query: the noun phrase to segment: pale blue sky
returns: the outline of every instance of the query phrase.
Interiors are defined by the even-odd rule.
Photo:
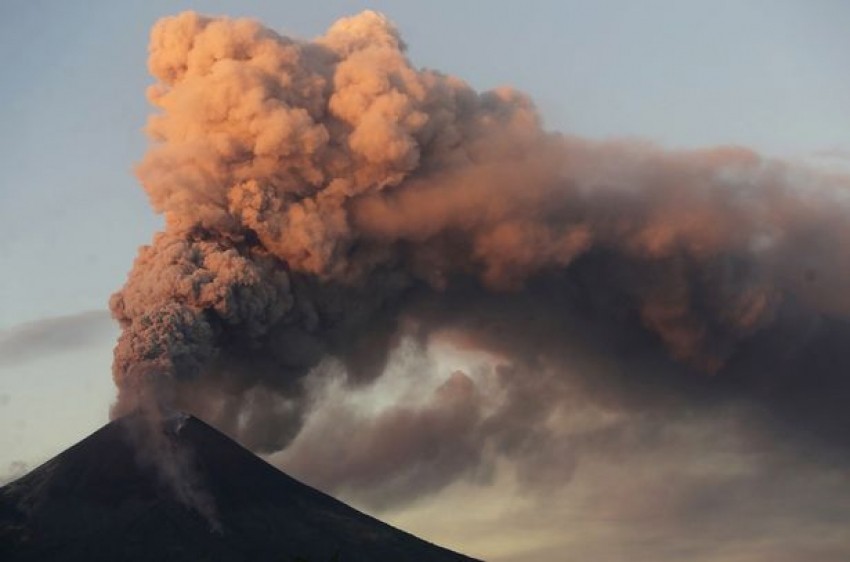
[[[385,12],[399,27],[415,64],[458,75],[480,89],[508,84],[529,93],[537,102],[548,127],[595,138],[615,136],[642,137],[673,148],[738,143],[772,155],[796,159],[831,150],[833,156],[817,158],[821,164],[849,167],[850,155],[850,4],[841,0],[728,0],[705,2],[666,0],[625,1],[478,2],[244,1],[148,2],[5,0],[0,4],[0,54],[4,66],[0,93],[0,397],[0,477],[14,460],[34,464],[61,450],[105,421],[111,393],[109,354],[115,334],[102,313],[110,293],[121,285],[139,244],[147,242],[158,225],[130,171],[146,147],[141,128],[149,111],[143,91],[150,82],[145,65],[148,29],[158,17],[189,9],[215,14],[255,17],[282,33],[310,37],[321,34],[336,18],[370,8]]]

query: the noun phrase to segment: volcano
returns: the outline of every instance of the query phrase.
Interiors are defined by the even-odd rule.
[[[366,515],[284,474],[199,419],[189,416],[160,430],[171,445],[187,452],[198,481],[215,508],[215,522],[178,498],[173,489],[164,483],[161,472],[151,463],[139,462],[138,448],[131,437],[136,418],[132,416],[117,419],[18,480],[0,489],[0,561],[61,560],[73,561],[116,560],[222,561],[265,560],[284,562],[458,562],[474,560],[429,543]]]

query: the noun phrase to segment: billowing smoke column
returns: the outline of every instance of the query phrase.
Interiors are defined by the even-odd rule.
[[[675,373],[671,387],[712,377],[760,395],[778,407],[802,393],[813,415],[840,416],[830,427],[849,425],[837,404],[817,399],[844,387],[850,271],[848,181],[770,161],[739,147],[671,153],[637,142],[591,142],[543,130],[531,100],[510,88],[479,93],[457,78],[411,66],[396,28],[381,14],[368,12],[341,20],[314,42],[285,38],[253,21],[208,18],[189,12],[157,22],[151,36],[149,68],[158,81],[147,94],[158,109],[147,125],[153,145],[136,171],[156,211],[165,215],[166,227],[140,253],[125,285],[110,305],[123,330],[115,351],[114,375],[119,391],[116,415],[146,406],[203,412],[257,451],[281,451],[298,435],[311,404],[307,390],[310,372],[326,358],[339,360],[354,386],[378,378],[402,330],[462,334],[465,345],[511,357],[516,368],[499,371],[508,400],[496,414],[477,410],[475,384],[463,373],[454,374],[426,409],[375,421],[366,431],[435,428],[432,438],[458,441],[450,464],[474,462],[484,445],[528,455],[519,434],[537,436],[558,380],[550,366],[571,346],[609,347],[624,359],[623,384],[652,368]]]

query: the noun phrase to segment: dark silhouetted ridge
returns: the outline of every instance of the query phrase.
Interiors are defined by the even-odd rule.
[[[214,502],[220,529],[216,531],[197,511],[178,501],[152,465],[139,461],[128,430],[137,419],[130,417],[116,420],[13,483],[0,489],[0,561],[26,560],[221,561],[254,560],[325,562],[459,562],[472,560],[395,529],[285,475],[197,418],[189,417],[168,429],[167,438],[174,446],[188,449],[198,481]]]

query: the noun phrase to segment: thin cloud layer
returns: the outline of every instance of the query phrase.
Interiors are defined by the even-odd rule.
[[[100,339],[110,337],[114,331],[114,326],[107,311],[87,311],[70,315],[43,319],[15,326],[0,332],[0,367],[9,367],[55,353],[77,348]]]

